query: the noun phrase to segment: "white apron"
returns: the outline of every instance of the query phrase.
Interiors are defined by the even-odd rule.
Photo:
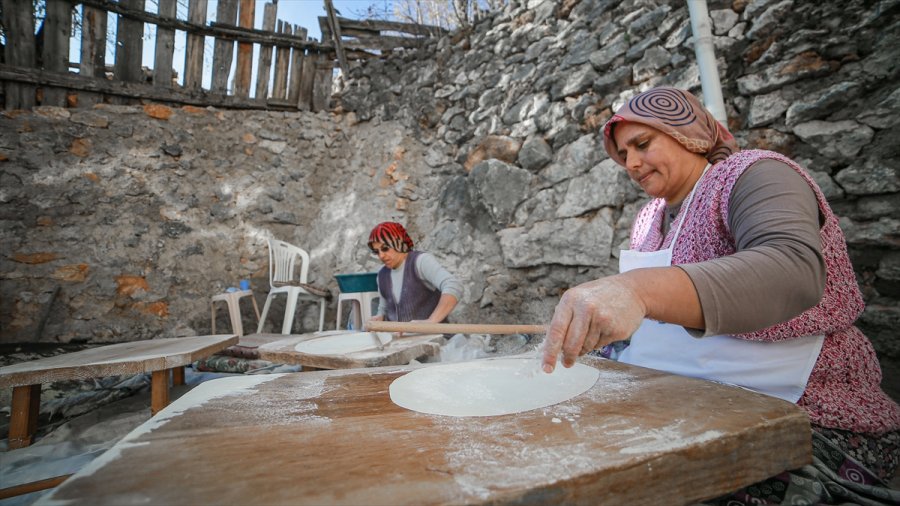
[[[644,319],[643,323],[632,336],[630,344],[618,357],[618,361],[686,376],[700,378],[739,386],[795,403],[801,397],[823,344],[824,336],[811,336],[775,342],[748,341],[726,335],[720,335],[698,338],[692,337],[682,326]],[[619,272],[640,268],[671,266],[672,249],[678,238],[693,196],[693,189],[684,204],[674,237],[668,249],[651,252],[621,250]]]

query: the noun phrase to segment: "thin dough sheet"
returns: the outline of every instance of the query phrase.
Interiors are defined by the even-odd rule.
[[[389,343],[393,337],[390,333],[374,332],[354,332],[348,333],[328,335],[300,342],[294,347],[297,352],[313,355],[339,355],[378,348]]]
[[[463,417],[468,416],[495,416],[523,412],[564,402],[583,393],[592,387],[600,376],[598,369],[579,363],[568,369],[559,365],[551,375],[540,370],[540,363],[538,357],[485,359],[426,367],[409,372],[393,381],[389,389],[391,400],[400,407],[427,414]]]

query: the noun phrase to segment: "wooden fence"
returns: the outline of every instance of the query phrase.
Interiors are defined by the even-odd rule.
[[[158,0],[158,14],[144,11],[144,0],[46,0],[45,19],[36,37],[32,0],[1,0],[6,43],[0,71],[5,109],[19,109],[42,105],[85,107],[99,102],[128,103],[145,100],[215,107],[319,111],[328,107],[334,68],[337,64],[346,72],[349,59],[379,57],[396,48],[418,46],[422,37],[441,33],[440,28],[381,21],[356,21],[337,17],[330,0],[323,0],[327,16],[319,17],[323,41],[309,40],[306,29],[277,19],[277,3],[269,3],[264,6],[262,29],[254,29],[255,0],[218,0],[215,22],[207,23],[207,0],[190,0],[186,21],[176,18],[176,0]],[[142,69],[144,23],[156,25],[153,71]],[[178,85],[173,67],[176,30],[187,32],[182,83]],[[78,4],[81,8],[80,62],[69,62],[73,12]],[[115,15],[116,31],[114,62],[106,62],[108,12]],[[205,36],[214,38],[209,89],[203,89]],[[259,48],[254,82],[253,68],[254,45]],[[400,32],[413,37],[385,35],[381,32]]]

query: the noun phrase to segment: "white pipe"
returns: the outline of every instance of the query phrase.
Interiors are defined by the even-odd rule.
[[[704,105],[708,108],[715,118],[723,124],[727,126],[727,119],[718,71],[716,64],[711,26],[706,0],[687,0],[693,33],[695,52],[698,65],[702,89]]]

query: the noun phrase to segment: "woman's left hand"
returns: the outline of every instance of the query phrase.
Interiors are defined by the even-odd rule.
[[[548,373],[554,371],[559,353],[563,354],[563,366],[568,367],[573,366],[577,357],[615,341],[627,339],[637,330],[646,314],[646,308],[642,300],[629,285],[627,280],[619,275],[604,278],[579,285],[566,291],[557,306],[547,334],[543,349],[543,370]]]

